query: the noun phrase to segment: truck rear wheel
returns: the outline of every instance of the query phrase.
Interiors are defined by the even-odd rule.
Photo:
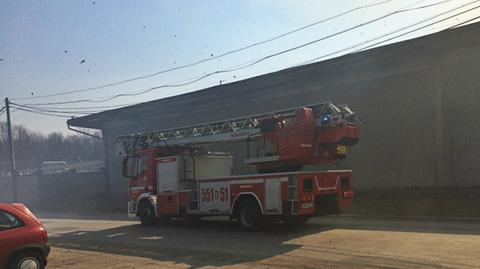
[[[155,210],[152,204],[151,204],[147,202],[145,203],[143,203],[140,213],[140,220],[142,224],[142,225],[147,226],[153,225],[155,222]]]
[[[250,199],[241,202],[239,209],[237,220],[239,225],[242,230],[247,231],[256,231],[260,229],[262,225],[262,217],[261,210],[257,202]]]

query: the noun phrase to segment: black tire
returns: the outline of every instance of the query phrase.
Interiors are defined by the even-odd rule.
[[[28,250],[15,255],[10,261],[8,267],[10,269],[20,269],[22,265],[26,265],[28,264],[32,266],[33,267],[28,267],[26,268],[44,269],[45,267],[45,260],[42,254],[36,251]]]
[[[145,226],[150,226],[154,224],[156,219],[154,206],[148,202],[144,202],[141,207],[139,215],[140,217],[141,224]]]
[[[262,224],[262,215],[261,210],[257,202],[251,199],[249,199],[242,202],[239,206],[237,221],[240,228],[245,231],[257,231],[261,228]]]

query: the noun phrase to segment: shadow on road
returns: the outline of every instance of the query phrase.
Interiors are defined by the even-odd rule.
[[[122,226],[115,228],[91,231],[78,230],[71,232],[57,234],[50,239],[50,245],[58,247],[148,258],[155,260],[189,265],[191,269],[206,266],[218,266],[231,265],[246,262],[255,262],[268,258],[285,254],[306,246],[290,242],[296,239],[309,235],[320,234],[333,229],[383,231],[480,235],[480,224],[474,222],[390,219],[347,217],[325,217],[311,219],[307,224],[294,227],[281,224],[269,224],[267,228],[260,232],[251,233],[239,231],[235,223],[227,221],[213,220],[202,221],[194,225],[189,225],[181,221],[173,221],[149,227],[127,222]],[[355,253],[339,253],[340,249],[329,249],[328,242],[324,248],[318,249],[319,253],[337,255],[371,255],[371,253],[362,254],[360,249]],[[397,262],[407,263],[408,261],[394,257],[389,257]],[[314,247],[309,245],[307,249]]]
[[[51,237],[49,241],[52,246],[72,249],[85,250],[149,258],[160,261],[172,261],[186,264],[193,268],[210,265],[215,266],[231,265],[243,262],[253,262],[286,253],[301,247],[300,245],[286,243],[288,240],[312,233],[318,233],[326,230],[322,227],[307,224],[294,228],[279,224],[273,224],[263,231],[250,233],[239,231],[233,222],[223,221],[202,221],[194,225],[188,225],[181,221],[173,221],[168,223],[145,228],[139,224],[135,225],[128,225],[115,228],[96,231],[78,231],[59,234]]]

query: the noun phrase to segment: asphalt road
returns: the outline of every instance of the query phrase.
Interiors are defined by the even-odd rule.
[[[209,268],[213,267],[244,268],[480,268],[480,222],[472,220],[437,220],[364,218],[354,217],[328,217],[311,219],[307,224],[294,228],[278,224],[270,225],[262,232],[248,233],[237,230],[235,224],[227,221],[215,220],[203,221],[196,226],[186,225],[180,221],[149,227],[142,227],[135,221],[122,220],[122,217],[112,216],[105,219],[59,215],[42,217],[49,232],[52,249],[48,268]]]

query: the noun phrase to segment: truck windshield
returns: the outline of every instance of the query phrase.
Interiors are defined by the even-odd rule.
[[[131,178],[136,177],[142,174],[147,170],[148,166],[148,155],[144,154],[143,155],[126,157],[123,162],[123,176]]]
[[[137,172],[137,176],[143,173],[147,170],[148,166],[148,155],[144,154],[137,157],[137,168],[138,166]]]

